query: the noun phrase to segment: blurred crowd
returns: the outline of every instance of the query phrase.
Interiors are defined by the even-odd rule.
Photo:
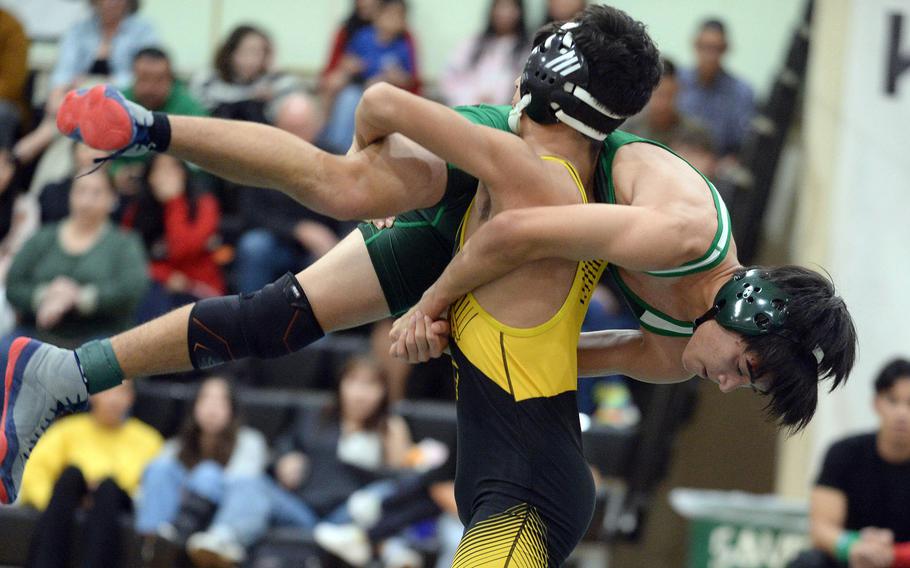
[[[88,18],[76,20],[59,39],[56,64],[48,72],[28,68],[28,35],[13,13],[0,9],[0,245],[0,333],[24,334],[67,347],[112,334],[201,298],[257,290],[287,271],[297,272],[330,250],[351,227],[310,211],[279,192],[237,186],[166,155],[103,161],[105,155],[60,137],[55,126],[56,111],[68,90],[105,82],[120,87],[126,97],[154,111],[260,122],[273,125],[334,153],[346,153],[353,136],[355,108],[366,87],[381,80],[450,104],[510,104],[534,31],[544,22],[567,19],[585,6],[585,0],[548,0],[545,21],[530,22],[524,0],[491,0],[475,31],[454,49],[440,76],[428,81],[420,71],[419,36],[409,26],[406,0],[353,0],[349,16],[338,24],[324,68],[317,76],[302,76],[275,67],[275,46],[268,30],[243,24],[228,32],[208,68],[180,77],[157,28],[141,14],[138,0],[91,0]],[[378,553],[389,566],[417,566],[420,558],[398,537],[417,521],[438,518],[445,566],[462,532],[453,506],[454,449],[414,443],[404,421],[390,411],[408,393],[426,391],[407,385],[412,370],[383,356],[387,322],[372,330],[374,357],[353,357],[340,374],[332,403],[319,412],[299,416],[286,433],[271,441],[242,422],[232,381],[225,376],[206,377],[178,436],[165,442],[157,431],[129,416],[135,394],[129,385],[93,397],[90,412],[55,423],[37,447],[26,471],[21,503],[44,511],[31,547],[30,566],[63,566],[71,551],[44,543],[68,541],[76,509],[87,509],[87,566],[116,566],[118,512],[133,511],[147,565],[171,566],[184,550],[200,566],[236,566],[270,526],[289,526],[311,531],[319,544],[354,565],[365,565]],[[668,145],[703,172],[725,196],[754,108],[752,88],[723,67],[730,40],[723,22],[711,18],[694,31],[695,67],[682,68],[665,58],[663,78],[647,108],[621,128]],[[579,409],[599,423],[621,428],[634,425],[639,417],[623,377],[605,377],[580,382]],[[594,297],[585,330],[636,326],[636,322],[607,284]],[[451,388],[433,388],[435,397],[452,399]]]

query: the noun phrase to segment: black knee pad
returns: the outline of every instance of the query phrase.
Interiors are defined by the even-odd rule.
[[[188,332],[188,345],[191,360],[195,369],[203,369],[246,357],[271,358],[287,355],[304,347],[325,335],[314,315],[306,295],[293,274],[288,273],[255,293],[207,299],[197,302],[191,311]]]

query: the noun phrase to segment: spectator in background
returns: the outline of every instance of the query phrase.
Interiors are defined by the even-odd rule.
[[[828,451],[811,496],[810,511],[810,528],[814,550],[803,554],[790,564],[789,568],[832,568],[849,566],[853,568],[910,568],[910,443],[910,361],[898,358],[885,366],[875,381],[874,409],[881,422],[877,431],[847,438],[833,444]]]
[[[541,26],[545,25],[551,22],[557,22],[566,21],[572,19],[574,15],[583,10],[588,4],[588,0],[547,0],[545,18],[541,24]]]
[[[124,91],[125,97],[155,111],[186,115],[204,116],[207,112],[189,93],[182,83],[175,79],[169,58],[161,49],[152,47],[140,50],[133,59],[134,83]],[[69,188],[75,175],[89,171],[96,165],[92,160],[108,154],[91,151],[84,147],[71,152],[68,139],[60,139],[46,154],[41,161],[33,179],[31,193],[36,194],[41,205],[42,222],[58,221],[67,214]],[[138,194],[142,165],[149,157],[121,158],[111,163],[115,189],[128,200]],[[119,219],[119,209],[114,216]]]
[[[527,54],[528,46],[524,7],[523,0],[492,0],[486,26],[482,34],[468,39],[458,46],[440,80],[440,89],[445,103],[450,106],[481,104],[509,104],[515,89],[515,79],[520,75]]]
[[[238,188],[239,212],[245,229],[237,243],[234,270],[237,289],[242,293],[253,293],[286,272],[299,270],[327,252],[338,242],[338,222],[311,211],[283,193],[252,188]],[[311,97],[301,92],[287,97],[276,120],[279,126],[311,142],[318,133],[317,125],[323,120],[320,110]]]
[[[69,196],[70,213],[62,222],[44,227],[26,242],[14,260],[7,276],[7,298],[20,316],[20,334],[43,338],[56,344],[75,346],[93,338],[111,335],[129,327],[133,322],[134,311],[147,288],[146,261],[141,242],[136,235],[119,231],[109,221],[109,216],[116,204],[116,195],[105,170],[75,179]]]
[[[270,516],[274,524],[311,529],[320,521],[335,523],[350,523],[349,497],[355,492],[380,480],[384,470],[404,467],[413,445],[408,427],[401,417],[389,413],[389,382],[374,359],[362,356],[349,361],[342,372],[338,385],[335,404],[318,415],[305,415],[298,418],[296,425],[276,442],[275,481],[267,482],[271,505]],[[370,489],[382,495],[389,487],[373,484]]]
[[[679,83],[675,64],[667,58],[662,58],[662,76],[649,101],[642,112],[632,117],[622,126],[622,130],[668,145],[675,139],[693,130],[699,130],[707,133],[706,127],[698,120],[680,112],[677,102],[677,97],[679,90]]]
[[[8,11],[0,9],[0,61],[2,61],[2,73],[0,73],[0,158],[3,162],[0,166],[0,187],[5,187],[4,178],[11,173],[11,156],[9,152],[16,140],[19,130],[25,125],[25,121],[29,114],[29,103],[26,99],[25,87],[28,76],[28,54],[29,42],[24,30],[16,18]]]
[[[349,16],[335,34],[328,62],[322,72],[320,80],[320,93],[328,101],[332,101],[339,91],[350,82],[350,77],[348,72],[340,67],[347,53],[351,39],[363,28],[370,26],[376,17],[382,4],[382,0],[354,0],[354,8]],[[403,37],[416,63],[416,50],[413,39],[409,31],[405,30]],[[415,83],[412,90],[416,93],[420,85],[419,77],[415,76]]]
[[[302,90],[301,82],[291,75],[273,71],[274,48],[271,39],[262,29],[249,25],[242,25],[235,28],[216,52],[213,70],[204,72],[196,76],[191,84],[191,90],[213,116],[266,123],[267,113],[276,111],[267,110],[270,105],[277,105],[288,95]]]
[[[416,61],[413,42],[407,35],[407,9],[405,0],[380,0],[380,5],[372,25],[361,27],[353,36],[348,43],[346,52],[334,73],[330,93],[337,93],[331,101],[331,111],[328,124],[323,136],[323,143],[329,150],[339,153],[347,151],[353,139],[355,110],[366,86],[376,82],[384,81],[405,89],[416,90],[417,84]]]
[[[717,153],[723,158],[734,158],[741,148],[755,110],[752,88],[742,80],[732,75],[723,68],[722,59],[728,48],[725,24],[718,19],[709,19],[702,24],[695,40],[696,68],[679,71],[680,88],[679,107],[682,112],[703,121],[711,131]]]
[[[318,545],[353,566],[360,567],[367,565],[377,549],[383,566],[390,567],[420,565],[422,560],[401,535],[414,524],[435,520],[437,539],[440,545],[436,567],[443,568],[450,567],[464,529],[458,517],[454,486],[456,463],[454,453],[449,451],[449,456],[441,465],[421,474],[397,480],[391,484],[388,493],[382,496],[365,491],[354,493],[349,500],[353,523],[341,524],[321,523],[316,526],[313,536]]]
[[[67,91],[78,86],[91,77],[99,77],[122,88],[128,86],[132,78],[132,67],[134,55],[142,48],[159,44],[158,35],[150,23],[135,14],[138,9],[138,0],[92,0],[93,15],[69,29],[64,35],[59,45],[59,57],[50,78],[50,92],[45,108],[44,119],[35,130],[16,144],[13,151],[19,163],[26,164],[35,160],[58,135],[55,123],[56,113]]]
[[[124,97],[139,104],[152,111],[178,115],[203,116],[208,114],[206,110],[184,84],[175,78],[169,56],[161,49],[153,47],[140,50],[134,57],[133,65],[134,81],[131,87],[123,91]],[[112,171],[116,188],[124,196],[131,198],[138,194],[141,188],[139,182],[148,156],[136,158],[122,158],[112,163]]]
[[[141,188],[136,198],[124,209],[123,227],[135,229],[144,242],[150,261],[151,286],[138,310],[138,321],[147,321],[183,305],[205,298],[224,295],[226,290],[221,269],[216,263],[213,252],[217,244],[220,215],[219,204],[214,196],[198,187],[188,167],[178,159],[164,154],[155,154],[146,165],[140,184]]]
[[[244,561],[246,547],[262,534],[255,518],[263,499],[259,489],[268,454],[267,442],[259,432],[243,425],[239,415],[236,393],[226,378],[214,376],[202,382],[192,404],[192,410],[176,438],[168,441],[160,455],[147,467],[142,479],[142,496],[136,507],[136,531],[144,537],[143,556],[148,563],[174,566],[174,548],[186,545],[190,557],[199,565],[232,565]]]
[[[121,565],[120,514],[132,510],[132,500],[145,467],[160,450],[163,440],[157,431],[137,419],[127,417],[135,397],[131,381],[90,397],[90,412],[63,418],[53,424],[35,447],[24,474],[20,499],[23,504],[44,511],[37,524],[30,545],[27,568],[62,568],[70,565],[72,536],[75,512],[82,508],[87,509],[82,566],[89,568],[113,567]]]

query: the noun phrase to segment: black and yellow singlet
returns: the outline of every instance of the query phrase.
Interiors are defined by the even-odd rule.
[[[607,263],[597,260],[578,263],[570,291],[556,314],[543,324],[530,328],[513,328],[498,321],[481,306],[472,294],[468,294],[451,306],[449,315],[452,331],[451,347],[455,372],[458,418],[458,456],[456,482],[456,498],[460,516],[467,529],[452,565],[456,568],[483,566],[560,566],[585,533],[594,508],[594,488],[590,471],[583,455],[576,397],[577,375],[576,349],[581,326],[592,293]],[[585,201],[584,187],[572,165],[558,158],[543,157],[563,163],[572,174]],[[465,227],[472,210],[469,206],[460,229],[459,248],[463,245]]]

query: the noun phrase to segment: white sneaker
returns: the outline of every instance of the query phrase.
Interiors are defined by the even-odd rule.
[[[355,524],[362,528],[367,529],[373,527],[379,520],[381,513],[381,507],[382,503],[380,498],[370,491],[360,490],[352,494],[348,500],[348,511]]]
[[[195,533],[187,540],[187,552],[194,565],[201,568],[233,568],[243,562],[246,557],[245,549],[237,540],[230,529],[223,527],[216,527],[207,531]]]
[[[382,548],[381,558],[384,568],[423,568],[423,557],[416,551],[408,546],[402,538],[391,538],[386,540]]]
[[[327,523],[318,523],[314,529],[313,534],[315,541],[320,547],[343,560],[356,568],[361,568],[367,565],[372,556],[372,548],[365,531],[356,525],[338,525]]]

